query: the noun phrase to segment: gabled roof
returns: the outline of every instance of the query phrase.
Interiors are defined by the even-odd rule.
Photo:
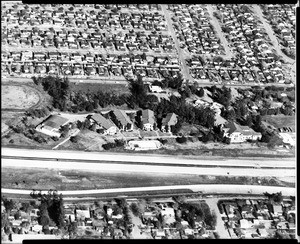
[[[177,115],[174,113],[168,113],[166,117],[164,119],[163,117],[162,124],[163,126],[168,125],[175,125],[177,122]]]
[[[44,127],[49,127],[49,129],[59,129],[60,127],[61,126],[68,122],[69,120],[60,116],[56,115],[51,115],[44,123]]]
[[[109,120],[104,117],[100,114],[93,114],[95,115],[91,116],[91,120],[92,119],[97,123],[103,127],[103,128],[107,130],[108,129],[112,127],[116,127],[114,126],[116,125]]]
[[[124,110],[113,110],[113,112],[117,119],[122,125],[122,126],[126,126],[128,123],[131,124],[132,124],[132,122],[125,112]]]
[[[259,133],[254,131],[254,130],[247,126],[242,126],[237,124],[233,122],[230,122],[225,125],[225,128],[229,128],[228,133],[231,134],[234,132],[238,132],[244,135],[259,135],[257,134],[262,135]]]
[[[143,110],[142,113],[142,120],[143,124],[148,124],[146,123],[154,124],[155,122],[154,112],[152,110],[146,109],[148,110]]]

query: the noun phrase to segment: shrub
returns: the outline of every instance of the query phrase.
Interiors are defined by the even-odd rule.
[[[70,139],[71,142],[73,143],[77,143],[78,141],[78,136],[72,136]]]
[[[181,143],[186,143],[187,139],[187,138],[183,136],[181,137],[177,137],[176,140],[177,142],[183,144]]]
[[[116,147],[120,147],[124,146],[125,143],[124,140],[115,139],[115,143]]]

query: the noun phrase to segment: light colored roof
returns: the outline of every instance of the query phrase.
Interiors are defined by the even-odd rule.
[[[90,118],[92,119],[97,123],[103,127],[103,128],[107,130],[108,129],[115,126],[116,125],[109,120],[104,117],[100,114],[95,114]]]
[[[177,122],[177,115],[174,113],[168,113],[166,117],[164,119],[163,117],[162,124],[163,126],[168,125],[175,125]]]
[[[60,116],[56,115],[53,115],[49,116],[47,120],[43,123],[46,128],[46,126],[52,128],[59,129],[60,127],[61,126],[67,123],[69,120]]]
[[[90,218],[90,211],[88,210],[82,210],[76,209],[76,215],[81,215],[85,217],[86,218]]]
[[[130,145],[134,145],[135,147],[135,145],[141,148],[157,148],[159,147],[161,143],[159,141],[155,140],[150,140],[148,141],[129,141],[128,144]]]

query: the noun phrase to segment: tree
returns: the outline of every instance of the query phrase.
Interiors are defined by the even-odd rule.
[[[131,209],[133,214],[138,217],[141,216],[142,213],[140,207],[139,209],[139,205],[137,203],[133,202],[130,206]]]
[[[73,143],[77,143],[78,141],[78,136],[72,136],[71,138],[70,136],[70,141]]]
[[[141,76],[139,76],[136,81],[132,79],[128,81],[129,85],[129,88],[133,101],[135,104],[141,106],[139,105],[145,104],[145,99],[147,96],[147,90],[145,86]]]
[[[15,204],[15,203],[12,199],[8,200],[7,198],[2,197],[2,199],[1,199],[3,202],[5,209],[8,214],[10,214],[10,211],[14,208]]]
[[[196,95],[200,97],[203,97],[205,93],[204,94],[204,90],[202,86],[198,91],[197,89]]]
[[[71,222],[68,226],[68,231],[70,236],[76,235],[78,226],[77,222]]]
[[[32,208],[30,204],[31,203],[25,202],[23,202],[21,203],[22,207],[21,209],[25,212],[28,213]]]
[[[178,137],[177,136],[176,141],[181,144],[186,142],[187,140],[187,138],[183,136],[182,137]]]

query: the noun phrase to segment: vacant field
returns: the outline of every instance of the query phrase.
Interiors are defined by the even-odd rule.
[[[76,84],[72,83],[70,85],[72,91],[76,92],[80,91],[84,93],[86,92],[97,93],[98,91],[107,92],[115,92],[116,94],[120,94],[129,93],[128,87],[123,84],[104,84],[86,83],[80,83]]]
[[[270,124],[277,128],[287,127],[291,127],[295,132],[295,115],[291,116],[279,115],[267,115],[262,117],[262,120],[265,121]]]
[[[101,189],[135,187],[178,185],[203,184],[235,184],[266,185],[281,186],[294,187],[293,183],[284,182],[275,178],[267,177],[263,178],[257,177],[238,177],[216,176],[208,176],[200,175],[196,176],[186,175],[163,174],[137,173],[122,173],[120,168],[120,173],[98,173],[87,171],[67,170],[33,169],[28,169],[2,168],[1,179],[1,185],[3,188],[24,189],[32,189],[47,190],[51,189],[64,190],[76,190]]]
[[[40,95],[37,90],[34,89],[28,86],[22,85],[23,86],[11,85],[2,85],[1,96],[1,101],[2,109],[27,109],[37,104],[40,100]]]

